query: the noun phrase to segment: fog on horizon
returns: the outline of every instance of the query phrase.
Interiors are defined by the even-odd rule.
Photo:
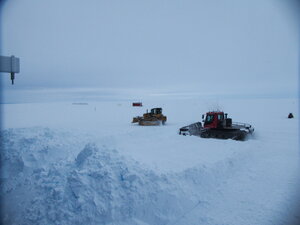
[[[14,55],[21,59],[21,73],[16,75],[15,85],[11,87],[11,82],[8,75],[1,75],[2,88],[10,90],[25,88],[133,88],[154,88],[170,90],[199,90],[222,93],[260,92],[297,93],[298,83],[299,43],[296,1],[265,0],[241,1],[234,0],[226,1],[178,1],[165,0],[141,1],[132,0],[126,1],[89,1],[84,3],[78,0],[74,1],[44,1],[30,0],[26,1],[8,0],[2,2],[1,15],[1,55]]]

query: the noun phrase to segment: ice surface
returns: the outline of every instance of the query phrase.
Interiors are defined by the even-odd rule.
[[[135,108],[131,106],[131,101],[123,100],[115,101],[89,101],[84,105],[74,105],[72,101],[44,103],[8,104],[2,105],[4,123],[1,132],[1,197],[3,202],[2,219],[7,224],[118,224],[122,225],[205,224],[286,224],[292,220],[297,221],[297,214],[294,210],[298,200],[299,160],[297,99],[241,99],[211,100],[199,98],[177,99],[159,96],[146,99],[143,103],[144,107]],[[225,110],[234,121],[251,123],[255,128],[254,136],[244,142],[225,140],[203,139],[191,136],[178,136],[178,129],[182,126],[201,120],[201,114],[206,112],[214,104]],[[166,126],[150,127],[141,127],[130,123],[133,116],[139,115],[152,107],[162,107],[168,119]],[[290,120],[286,118],[289,112],[293,112],[295,118]]]

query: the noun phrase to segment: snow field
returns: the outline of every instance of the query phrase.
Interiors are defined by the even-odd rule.
[[[201,120],[201,114],[209,110],[212,101],[197,99],[179,99],[175,100],[164,98],[162,100],[148,99],[142,108],[133,108],[129,101],[88,102],[88,105],[74,105],[70,102],[22,104],[3,104],[4,120],[3,129],[1,133],[2,146],[1,157],[1,196],[4,201],[3,219],[8,224],[147,224],[285,224],[289,221],[297,220],[297,214],[293,210],[298,198],[299,160],[297,101],[292,99],[261,99],[223,100],[222,105],[215,101],[214,107],[218,106],[225,111],[237,122],[247,122],[255,126],[255,135],[246,142],[227,140],[201,139],[191,136],[185,137],[177,134],[179,127]],[[130,124],[132,117],[143,113],[152,107],[163,107],[163,113],[168,116],[167,126],[143,127]],[[285,119],[290,111],[297,117],[292,120]]]

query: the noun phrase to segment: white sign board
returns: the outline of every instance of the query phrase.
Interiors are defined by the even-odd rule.
[[[4,56],[0,56],[0,72],[17,73],[19,73],[20,69],[20,62],[19,58],[17,58],[13,56],[8,57]]]

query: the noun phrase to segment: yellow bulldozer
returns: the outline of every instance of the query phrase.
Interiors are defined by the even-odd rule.
[[[151,126],[164,125],[167,120],[167,117],[162,114],[162,108],[153,108],[149,113],[147,109],[147,111],[148,112],[144,113],[142,117],[141,116],[135,117],[133,118],[132,123],[138,123],[139,125],[146,126]]]

